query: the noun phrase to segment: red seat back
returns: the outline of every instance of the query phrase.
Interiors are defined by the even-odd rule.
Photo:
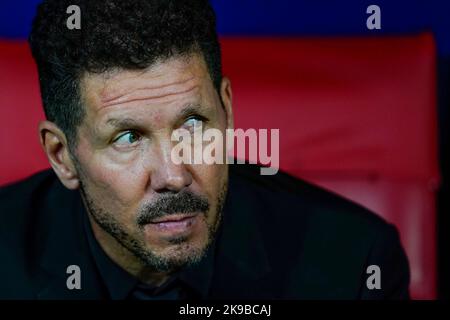
[[[38,121],[45,119],[42,108],[36,68],[31,56],[28,46],[25,42],[14,42],[0,41],[0,156],[0,185],[20,179],[49,166],[48,162],[39,144]]]
[[[429,34],[419,36],[376,38],[262,39],[223,39],[224,72],[232,79],[236,128],[280,128],[280,167],[293,175],[304,178],[347,197],[373,210],[398,227],[411,264],[412,274],[411,294],[416,298],[436,298],[435,193],[438,181],[435,52],[434,41]]]

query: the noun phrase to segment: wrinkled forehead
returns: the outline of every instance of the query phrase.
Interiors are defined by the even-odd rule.
[[[195,90],[205,89],[206,85],[210,90],[213,85],[203,58],[198,55],[190,55],[192,56],[174,57],[163,60],[157,62],[150,67],[142,70],[114,70],[100,74],[87,74],[82,78],[81,85],[82,97],[86,104],[95,111],[100,111],[107,108],[123,105],[146,101],[150,102],[163,102],[177,95],[191,92]]]

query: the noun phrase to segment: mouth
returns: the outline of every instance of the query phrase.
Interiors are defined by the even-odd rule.
[[[192,232],[198,223],[199,219],[199,213],[191,213],[189,214],[174,214],[157,219],[154,220],[148,223],[144,228],[147,232],[152,233],[156,233],[173,236],[186,235]]]
[[[150,224],[169,223],[175,222],[179,222],[196,216],[198,214],[196,213],[194,214],[174,214],[161,218],[150,221]]]

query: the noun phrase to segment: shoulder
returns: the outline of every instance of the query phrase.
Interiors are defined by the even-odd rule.
[[[23,251],[23,249],[29,247],[30,241],[33,237],[33,235],[42,234],[46,229],[48,225],[48,219],[47,215],[52,204],[56,199],[60,198],[60,192],[63,188],[56,176],[51,170],[46,170],[38,173],[26,179],[6,186],[0,187],[0,250],[3,255],[5,251]]]
[[[37,174],[24,180],[0,188],[0,258],[2,262],[0,266],[0,273],[4,276],[2,282],[0,293],[0,298],[10,299],[14,297],[21,299],[33,298],[34,296],[30,289],[33,282],[33,275],[37,269],[34,257],[41,251],[39,247],[45,237],[45,231],[49,223],[45,218],[44,212],[48,197],[57,183],[57,179],[53,172],[48,170]]]
[[[295,222],[307,222],[318,228],[324,228],[328,225],[336,229],[343,226],[347,230],[354,227],[365,233],[376,234],[384,230],[388,232],[392,229],[384,219],[358,204],[320,187],[280,171],[276,174],[271,176],[264,176],[260,174],[260,167],[255,165],[232,165],[230,169],[231,185],[243,192],[247,198],[253,198],[258,199],[256,206],[267,208],[261,212],[262,219],[277,220],[288,220],[295,224]]]
[[[261,176],[258,166],[236,165],[231,168],[231,196],[246,202],[253,219],[261,231],[266,254],[275,274],[284,279],[279,281],[284,297],[314,299],[355,299],[408,298],[409,271],[408,262],[395,227],[367,209],[355,203],[326,190],[281,172],[273,176]],[[381,290],[374,292],[365,288],[367,269],[371,265],[378,265],[383,273]]]
[[[61,209],[61,203],[67,200],[63,195],[63,187],[52,170],[47,170],[38,173],[26,179],[0,188],[0,257],[3,259],[14,256],[16,260],[23,260],[35,251],[42,241],[50,225],[51,219],[50,215],[54,214],[54,204],[58,205]]]
[[[34,175],[28,178],[15,183],[0,187],[0,225],[3,226],[8,225],[9,229],[25,219],[27,214],[40,206],[51,189],[58,183],[56,176],[52,170],[45,170]],[[0,234],[3,233],[1,229],[0,230]]]

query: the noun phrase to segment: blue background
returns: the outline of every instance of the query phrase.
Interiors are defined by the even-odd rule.
[[[373,1],[361,0],[346,0],[342,1],[334,0],[211,0],[218,16],[218,28],[220,33],[224,35],[273,35],[277,36],[310,35],[337,35],[410,33],[427,30],[432,30],[435,34],[438,41],[439,51],[442,55],[450,55],[450,1],[444,0],[413,0],[409,1],[401,0],[377,0]],[[41,0],[2,0],[0,6],[0,37],[13,38],[25,38],[29,31],[36,6]],[[366,8],[372,4],[380,6],[382,14],[382,30],[371,31],[366,28]]]

